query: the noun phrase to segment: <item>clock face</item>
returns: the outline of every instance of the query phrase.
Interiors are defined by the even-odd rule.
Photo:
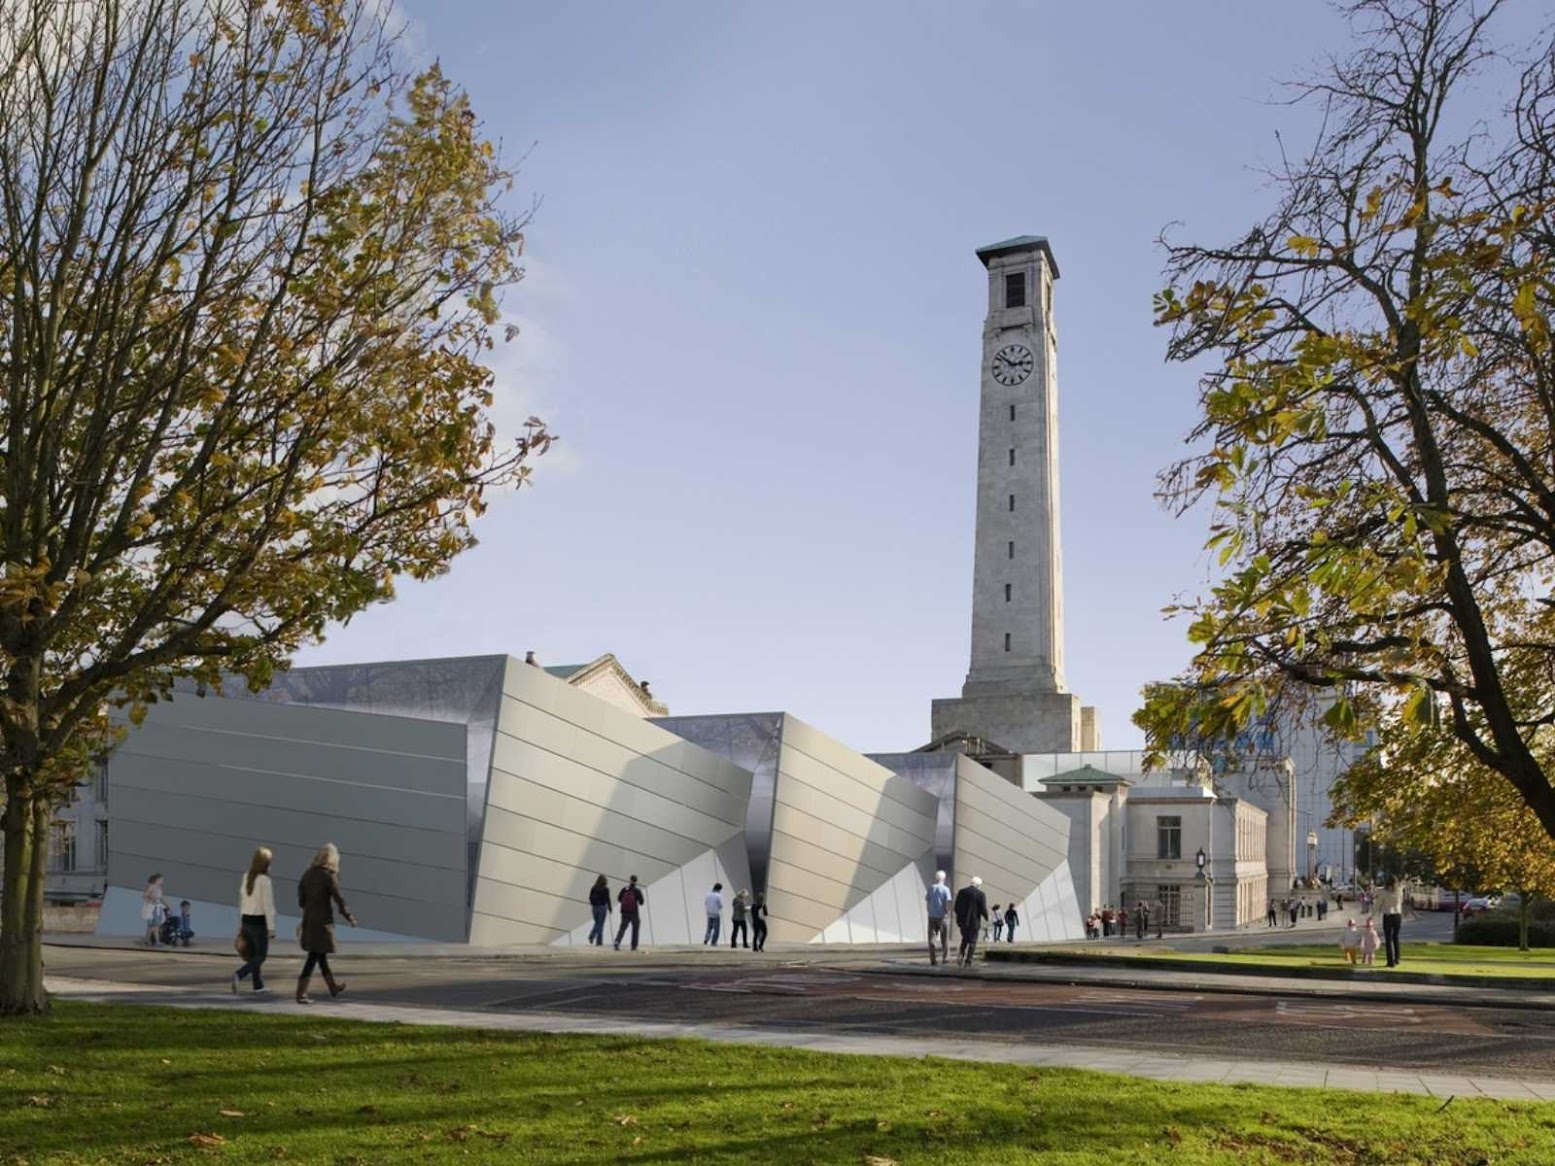
[[[1010,386],[1022,383],[1030,374],[1034,366],[1033,356],[1029,349],[1019,344],[1010,344],[999,350],[993,359],[991,369],[994,378],[1002,385]]]

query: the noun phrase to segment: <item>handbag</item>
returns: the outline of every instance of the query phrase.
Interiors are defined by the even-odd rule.
[[[240,928],[233,941],[233,947],[238,956],[246,961],[252,957],[251,943],[246,933]]]

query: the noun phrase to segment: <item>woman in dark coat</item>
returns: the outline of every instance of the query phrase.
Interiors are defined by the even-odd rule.
[[[341,895],[338,877],[340,852],[331,842],[320,850],[298,884],[298,902],[302,915],[299,939],[307,958],[297,986],[296,1001],[305,1004],[312,1003],[307,994],[310,979],[315,967],[319,969],[332,997],[344,992],[347,984],[335,981],[326,957],[335,951],[333,905],[338,907],[346,922],[354,927],[356,922]]]

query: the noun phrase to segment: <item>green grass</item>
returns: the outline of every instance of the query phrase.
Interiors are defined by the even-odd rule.
[[[1555,1105],[1458,1100],[1444,1110],[1438,1099],[1244,1086],[1175,1085],[1078,1071],[830,1055],[790,1050],[618,1037],[555,1037],[331,1021],[324,1006],[309,1018],[61,1003],[54,1018],[0,1024],[0,1163],[445,1163],[902,1163],[1211,1164],[1546,1164],[1555,1160]]]
[[[1403,963],[1395,969],[1386,969],[1378,952],[1377,963],[1369,967],[1357,964],[1357,971],[1379,970],[1405,974],[1452,974],[1515,978],[1555,978],[1555,949],[1537,949],[1524,953],[1513,948],[1405,942],[1402,949]],[[1059,949],[1092,956],[1164,959],[1190,964],[1227,963],[1268,968],[1272,971],[1296,967],[1346,967],[1337,940],[1330,943],[1238,948],[1229,953],[1188,953],[1144,945],[1137,947]]]

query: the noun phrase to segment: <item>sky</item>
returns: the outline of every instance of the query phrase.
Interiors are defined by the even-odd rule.
[[[1181,454],[1196,402],[1193,370],[1164,364],[1165,334],[1151,325],[1151,295],[1162,286],[1160,232],[1205,243],[1232,239],[1262,216],[1274,199],[1261,170],[1310,141],[1315,110],[1286,103],[1280,84],[1346,44],[1345,23],[1323,4],[1241,0],[1152,3],[654,2],[402,0],[409,48],[466,86],[486,131],[519,168],[511,209],[539,204],[526,236],[526,275],[504,302],[521,335],[495,354],[500,422],[538,413],[562,440],[534,465],[533,487],[499,500],[477,526],[481,544],[431,584],[404,583],[395,602],[369,609],[297,659],[303,664],[534,650],[543,663],[583,662],[610,651],[677,714],[786,710],[861,751],[909,750],[928,741],[931,699],[958,695],[969,663],[978,399],[986,278],[975,248],[1019,234],[1048,236],[1062,274],[1055,290],[1068,688],[1099,709],[1104,747],[1139,747],[1130,719],[1143,684],[1178,673],[1190,658],[1183,625],[1160,610],[1210,578],[1203,514],[1174,519],[1154,499],[1155,475]]]

